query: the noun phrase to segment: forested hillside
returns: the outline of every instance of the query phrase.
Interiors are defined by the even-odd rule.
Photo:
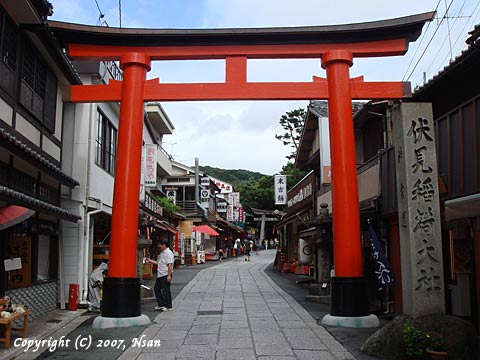
[[[200,166],[200,170],[205,173],[212,177],[225,182],[232,184],[236,189],[240,184],[252,181],[255,181],[266,175],[260,173],[242,169],[222,169],[209,166]]]
[[[267,209],[274,210],[272,209],[286,210],[286,206],[275,206],[274,199],[274,177],[271,175],[266,175],[259,173],[241,169],[237,170],[221,169],[208,166],[204,166],[199,168],[209,176],[224,181],[233,185],[236,191],[240,192],[240,200],[245,209],[250,212],[251,208]],[[279,173],[287,175],[287,188],[289,189],[297,183],[307,172],[295,169],[292,163],[287,163]]]

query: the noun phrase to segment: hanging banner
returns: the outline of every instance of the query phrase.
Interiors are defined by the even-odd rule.
[[[275,175],[274,178],[275,200],[275,205],[283,205],[287,204],[287,197],[286,176],[284,175]]]
[[[236,192],[233,192],[228,194],[229,203],[235,207],[239,207],[240,205],[240,193]]]
[[[145,159],[145,186],[155,187],[157,178],[157,145],[145,145],[146,152]]]
[[[146,155],[146,151],[145,147],[142,147],[141,167],[140,185],[139,200],[142,203],[146,202],[145,201],[145,165]]]
[[[376,268],[375,272],[377,276],[379,284],[379,290],[394,284],[394,278],[391,269],[390,265],[384,252],[373,228],[371,224],[368,224],[368,229],[370,237],[373,255],[374,259],[376,263]]]
[[[229,222],[233,222],[233,205],[227,205],[227,221]]]

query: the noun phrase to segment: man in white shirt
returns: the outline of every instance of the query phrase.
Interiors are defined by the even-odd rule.
[[[172,310],[172,300],[170,286],[172,278],[174,258],[173,252],[169,249],[167,240],[162,238],[159,242],[160,253],[156,261],[147,258],[146,261],[150,263],[157,264],[157,276],[154,288],[156,298],[158,305],[153,309],[156,311],[167,311]]]

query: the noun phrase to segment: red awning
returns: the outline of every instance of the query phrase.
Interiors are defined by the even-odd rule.
[[[3,230],[20,223],[32,216],[36,211],[23,207],[14,205],[10,205],[2,208],[0,208],[0,230]]]
[[[195,231],[207,234],[213,236],[217,236],[219,235],[214,229],[207,225],[202,225],[198,226],[194,226],[192,230]]]

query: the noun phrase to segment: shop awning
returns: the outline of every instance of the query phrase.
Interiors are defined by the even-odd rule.
[[[177,228],[173,226],[167,222],[163,221],[161,221],[162,224],[166,229],[167,230],[173,233],[174,234],[176,234],[178,232]]]
[[[20,223],[32,216],[36,211],[23,207],[14,205],[10,205],[0,209],[0,230],[3,230]]]
[[[471,195],[455,199],[445,201],[445,217],[447,221],[464,218],[480,216],[480,193]]]
[[[192,230],[198,232],[204,233],[213,236],[218,236],[219,234],[214,229],[207,225],[201,225],[197,226],[194,226]]]

